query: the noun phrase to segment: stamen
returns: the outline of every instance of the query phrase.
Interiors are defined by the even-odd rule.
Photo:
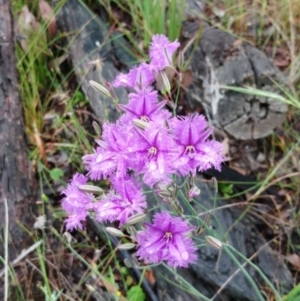
[[[151,120],[147,117],[149,116],[141,116],[140,119],[141,120],[145,122],[149,122]]]
[[[170,232],[166,232],[164,236],[165,239],[166,237],[167,243],[171,238],[172,240],[172,233]]]
[[[195,147],[192,145],[190,145],[186,147],[184,154],[189,153],[195,153]]]
[[[157,148],[156,148],[153,146],[148,149],[148,153],[150,157],[151,158],[157,154]]]

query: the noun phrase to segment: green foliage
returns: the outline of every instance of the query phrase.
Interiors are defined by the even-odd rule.
[[[159,33],[167,35],[169,39],[174,40],[179,37],[181,30],[184,12],[185,0],[156,0],[150,1],[132,0],[128,1],[120,0],[99,0],[99,2],[107,8],[109,14],[113,18],[113,13],[112,4],[116,5],[129,14],[132,19],[132,30],[127,30],[122,27],[120,20],[114,20],[119,23],[120,28],[119,29],[124,32],[128,39],[132,42],[136,39],[136,34],[140,37],[143,43],[144,47],[148,47],[153,34],[157,34]]]
[[[55,181],[57,180],[61,180],[64,175],[64,171],[62,169],[58,168],[55,168],[51,169],[49,174],[50,174],[51,179]]]
[[[283,301],[296,301],[300,300],[300,283],[296,285],[287,295],[283,297]]]
[[[55,301],[59,300],[59,299],[61,295],[63,290],[61,290],[58,292],[49,292],[46,286],[41,286],[40,288],[44,294],[45,296],[45,301]]]
[[[82,124],[82,117],[86,110],[88,101],[78,87],[71,91],[67,84],[68,77],[72,75],[73,69],[66,75],[60,71],[59,63],[62,50],[60,44],[60,39],[65,37],[56,36],[50,39],[48,32],[48,24],[39,18],[38,1],[27,2],[19,0],[13,4],[14,15],[18,21],[19,30],[24,36],[16,46],[17,67],[19,75],[19,89],[24,113],[25,127],[29,143],[30,152],[29,157],[37,169],[42,180],[41,184],[45,182],[50,186],[52,181],[61,180],[64,175],[60,165],[50,169],[49,164],[49,158],[63,153],[68,161],[61,164],[71,163],[81,169],[81,157],[85,150],[91,147],[88,140],[89,134]],[[63,0],[57,2],[55,10],[62,5]],[[24,20],[30,17],[34,20],[27,24]],[[54,53],[58,46],[61,50],[59,54]],[[29,9],[24,9],[27,4]],[[22,15],[24,19],[18,19]]]
[[[133,286],[128,290],[127,295],[127,297],[129,301],[142,301],[146,300],[146,296],[141,287],[139,286]]]
[[[223,183],[219,182],[221,183],[218,183],[218,188],[220,192],[223,196],[227,198],[228,197],[232,196],[234,193],[233,187],[234,188],[233,184]]]

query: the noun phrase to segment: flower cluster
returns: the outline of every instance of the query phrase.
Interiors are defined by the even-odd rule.
[[[119,221],[121,227],[134,215],[143,213],[147,207],[146,200],[141,188],[142,182],[152,188],[158,185],[167,185],[171,183],[173,175],[190,176],[195,176],[198,171],[202,171],[212,167],[219,169],[223,160],[221,143],[209,139],[212,129],[208,128],[205,118],[196,114],[182,117],[173,116],[165,107],[169,100],[160,100],[158,91],[154,89],[154,83],[160,78],[166,78],[165,69],[172,66],[173,54],[180,46],[177,41],[171,43],[164,35],[155,35],[150,46],[150,63],[142,63],[127,74],[119,74],[113,82],[113,87],[124,87],[132,89],[128,103],[117,107],[124,112],[115,123],[103,123],[102,138],[96,140],[97,145],[92,154],[84,155],[83,162],[87,171],[87,176],[76,174],[64,192],[65,196],[62,202],[63,207],[69,215],[66,224],[67,229],[82,228],[82,222],[90,212],[95,212],[95,217],[99,222],[110,221]],[[187,237],[193,228],[188,226],[187,222],[177,217],[173,217],[166,212],[155,214],[153,225],[146,223],[146,229],[137,235],[138,257],[148,263],[156,263],[166,260],[170,266],[185,266],[196,260],[195,248],[191,239]],[[84,188],[88,180],[96,181],[109,178],[111,183],[111,190],[97,197]]]
[[[189,263],[194,262],[197,258],[195,253],[196,249],[191,238],[186,236],[194,229],[188,226],[187,222],[178,217],[171,217],[169,213],[165,212],[155,214],[153,224],[146,224],[146,230],[138,233],[137,238],[137,242],[140,247],[137,252],[138,257],[145,260],[146,263],[158,263],[165,259],[169,265],[175,267],[179,266],[182,267],[187,267]]]

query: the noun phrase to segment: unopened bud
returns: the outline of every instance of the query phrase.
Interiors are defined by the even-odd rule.
[[[216,178],[214,176],[211,180],[211,184],[213,189],[214,189],[215,193],[218,193],[218,183]]]
[[[95,287],[86,283],[85,282],[85,286],[89,292],[89,293],[93,293],[97,291],[96,290]]]
[[[205,236],[205,238],[209,245],[218,250],[222,249],[222,245],[221,241],[220,241],[212,236]]]
[[[129,268],[141,269],[144,268],[140,266],[138,262],[134,261],[133,259],[125,258],[124,260],[124,264]]]
[[[196,236],[200,236],[201,235],[205,232],[205,228],[200,226],[198,227],[193,231]]]
[[[127,219],[127,220],[125,224],[126,225],[131,225],[144,221],[146,217],[146,214],[142,213],[140,213],[135,215],[134,215]]]
[[[127,231],[129,234],[131,238],[135,240],[136,239],[137,231],[135,227],[133,226],[129,226],[127,229]]]
[[[193,198],[192,197],[200,195],[201,191],[196,185],[193,185],[189,192],[189,197]]]
[[[169,198],[173,196],[172,189],[172,188],[168,186],[163,184],[159,184],[157,189],[155,191],[156,194],[158,195],[162,198]]]
[[[168,198],[164,197],[166,198],[162,198],[162,202],[167,203],[172,203],[173,202],[173,198]]]
[[[101,127],[100,126],[97,122],[93,121],[92,123],[94,130],[99,137],[102,133]]]
[[[203,221],[204,225],[208,225],[210,220],[210,216],[211,217],[209,213],[208,212],[205,216]]]
[[[168,78],[166,73],[164,71],[160,71],[156,73],[155,72],[155,76],[157,84],[159,90],[163,95],[170,94],[171,88],[170,82]]]
[[[126,267],[131,268],[134,266],[132,262],[132,261],[127,258],[124,259],[124,265],[125,263]]]
[[[171,206],[171,207],[176,214],[181,215],[182,215],[184,211],[183,209],[179,204],[177,200],[176,201],[172,200],[174,201],[170,204]]]
[[[136,245],[132,243],[124,243],[126,244],[122,244],[118,246],[118,249],[121,250],[130,250],[134,248],[135,248]]]
[[[162,191],[157,191],[157,195],[164,199],[165,198],[170,198],[172,197],[172,193],[170,191],[166,191],[160,190]]]
[[[103,189],[102,189],[99,187],[91,185],[86,184],[84,185],[78,185],[78,189],[82,191],[82,192],[91,193],[99,194],[103,193]]]
[[[125,234],[121,231],[115,228],[111,227],[106,227],[106,231],[113,236],[120,237],[125,237]]]
[[[180,205],[176,205],[178,214],[181,215],[182,215],[184,211],[182,206]]]
[[[180,51],[177,58],[177,65],[179,70],[183,70],[184,68],[184,56],[183,51]]]
[[[105,87],[98,83],[92,80],[90,80],[89,83],[96,91],[107,97],[111,97],[110,93],[109,93],[108,89],[105,88]]]
[[[157,184],[157,188],[158,186],[157,190],[169,190],[170,186],[167,185],[162,183],[158,183],[160,184]]]
[[[106,81],[105,80],[105,85],[109,92],[110,96],[113,100],[114,104],[117,106],[119,102],[118,98],[111,83],[110,83]]]
[[[146,122],[140,119],[133,119],[133,123],[138,127],[141,129],[145,130],[145,129],[149,127],[149,123]]]

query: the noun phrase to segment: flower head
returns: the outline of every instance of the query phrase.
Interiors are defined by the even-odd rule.
[[[222,149],[223,149],[222,144],[216,141],[208,140],[208,138],[212,132],[213,129],[207,128],[207,123],[203,115],[190,115],[189,116],[177,118],[173,118],[170,122],[170,126],[172,130],[178,154],[177,158],[175,161],[175,166],[180,173],[184,176],[190,173],[195,174],[197,170],[202,171],[214,167],[220,170],[220,166],[223,161]]]
[[[71,230],[78,228],[82,228],[82,223],[85,219],[88,214],[88,209],[93,200],[93,195],[82,192],[78,187],[78,186],[87,184],[87,179],[83,174],[76,173],[73,177],[71,181],[68,185],[66,189],[62,192],[65,196],[62,200],[62,208],[67,212],[69,216],[66,221],[66,229]]]
[[[106,221],[112,222],[116,220],[120,221],[120,227],[124,225],[129,217],[133,215],[138,213],[142,213],[146,207],[146,199],[139,186],[131,180],[117,182],[115,178],[114,187],[116,191],[112,190],[99,201],[92,204],[92,208],[96,213],[96,219],[101,222]]]
[[[180,45],[181,44],[176,41],[172,42],[169,41],[167,37],[161,34],[158,34],[153,36],[152,41],[150,47],[149,55],[150,55],[151,62],[150,64],[154,70],[158,71],[164,69],[164,68],[172,65],[172,59],[174,52],[178,49]]]
[[[165,259],[169,265],[175,267],[187,267],[189,263],[195,262],[198,256],[195,254],[196,248],[191,238],[186,236],[195,228],[189,226],[187,222],[178,217],[172,217],[168,212],[163,212],[155,214],[153,224],[146,224],[146,230],[138,232],[137,239],[138,247],[137,256],[141,259],[145,260],[146,263],[159,263]]]
[[[143,174],[143,179],[144,183],[151,187],[158,182],[166,183],[170,183],[169,175],[173,173],[173,164],[174,154],[173,139],[164,126],[151,123],[149,127],[143,131],[141,130],[136,130],[136,136],[132,140],[132,152],[136,155],[135,168],[138,174]]]
[[[99,147],[95,149],[93,154],[88,154],[83,157],[83,161],[88,171],[88,176],[93,180],[99,180],[102,178],[106,178],[111,175],[116,174],[118,178],[122,178],[126,176],[127,170],[130,164],[130,160],[128,156],[128,150],[127,152],[128,144],[128,140],[130,136],[130,131],[125,127],[118,123],[116,124],[103,124],[103,140],[98,140]]]
[[[138,90],[142,90],[148,87],[154,80],[154,76],[151,68],[152,67],[145,63],[143,63],[139,65],[139,66],[132,69],[130,71],[127,75],[122,73],[118,75],[113,83],[114,88],[115,87],[127,87],[132,88],[138,91]]]
[[[158,102],[157,91],[147,88],[148,89],[141,90],[134,93],[129,93],[129,101],[127,105],[120,104],[119,106],[122,110],[126,112],[119,120],[124,124],[132,123],[133,119],[139,119],[145,121],[145,122],[162,120],[169,119],[167,116],[169,116],[168,111],[163,109],[167,101]]]

